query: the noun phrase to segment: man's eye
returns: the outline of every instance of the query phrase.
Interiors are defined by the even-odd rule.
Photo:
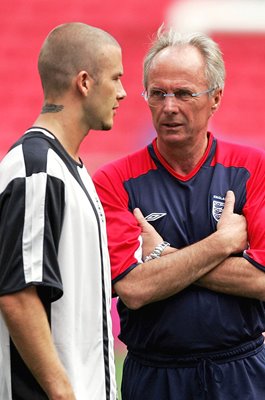
[[[175,97],[182,100],[188,100],[192,98],[192,93],[186,90],[178,90],[174,92]]]
[[[149,97],[159,99],[163,99],[164,97],[164,92],[160,90],[151,90],[149,94]]]

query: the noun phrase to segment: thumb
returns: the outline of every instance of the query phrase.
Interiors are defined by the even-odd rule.
[[[140,209],[139,208],[135,208],[133,211],[133,213],[139,224],[142,228],[147,225],[148,225],[148,223],[145,219]]]
[[[235,196],[233,191],[229,190],[230,191],[227,191],[225,199],[225,203],[223,211],[224,214],[233,214],[234,212]]]

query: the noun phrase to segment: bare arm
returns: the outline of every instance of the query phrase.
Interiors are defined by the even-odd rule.
[[[229,257],[220,264],[214,269],[199,279],[196,283],[199,285],[214,291],[232,295],[260,299],[258,300],[265,301],[265,273],[255,267],[245,259],[241,257]]]
[[[40,300],[35,287],[30,287],[19,292],[12,294],[0,296],[0,309],[4,318],[13,341],[24,361],[46,393],[50,400],[76,400],[65,371],[59,359],[55,348],[52,339],[49,325],[44,308]]]
[[[246,223],[244,217],[238,215],[233,213],[234,201],[234,195],[229,191],[226,201],[223,213],[218,225],[218,230],[210,236],[199,242],[185,248],[164,256],[139,265],[131,271],[123,278],[115,284],[115,291],[129,308],[135,309],[139,308],[148,303],[164,299],[177,293],[209,272],[224,260],[231,254],[243,250],[246,245]],[[150,226],[145,220],[138,209],[136,215],[144,233]],[[156,246],[161,240],[158,235],[153,241]]]

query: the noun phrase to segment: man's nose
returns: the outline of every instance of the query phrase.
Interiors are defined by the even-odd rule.
[[[120,83],[120,87],[119,87],[117,96],[119,100],[125,99],[124,98],[128,95],[127,94],[121,82]]]
[[[167,110],[172,111],[172,110],[176,111],[177,110],[178,112],[179,104],[179,103],[174,93],[169,93],[165,95],[163,102],[163,107],[167,112]]]

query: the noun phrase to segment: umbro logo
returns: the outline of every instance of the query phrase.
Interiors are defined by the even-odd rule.
[[[165,213],[152,213],[150,214],[144,218],[149,222],[154,221],[163,217],[168,214]]]

